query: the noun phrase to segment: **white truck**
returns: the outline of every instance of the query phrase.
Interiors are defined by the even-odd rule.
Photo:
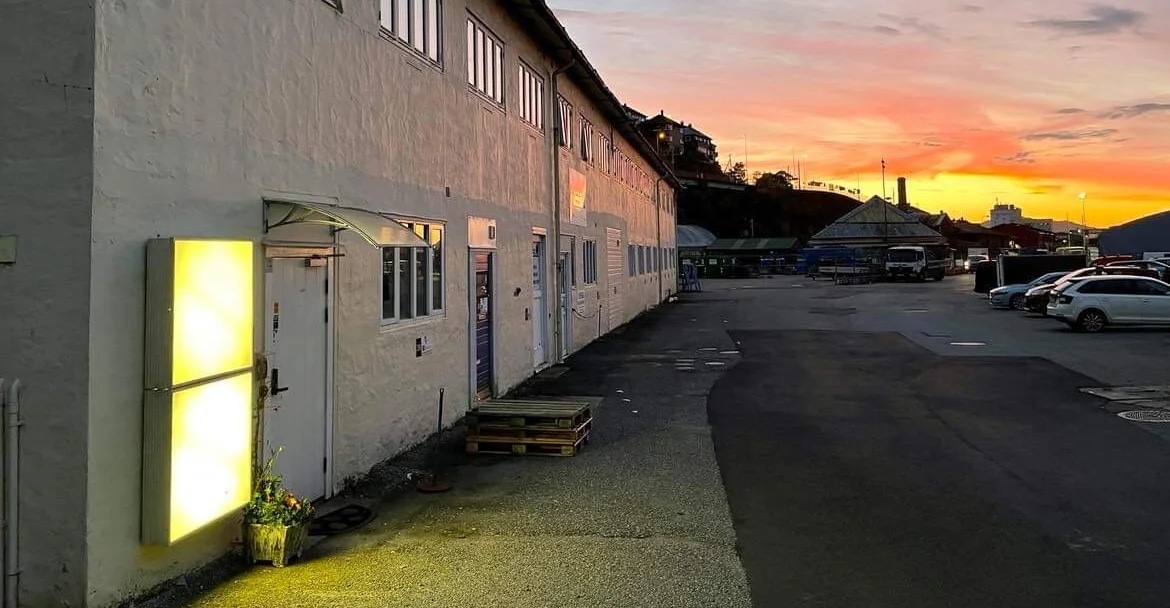
[[[942,281],[945,277],[947,261],[936,249],[922,246],[894,246],[888,248],[885,266],[887,276],[892,279],[906,278],[921,281],[931,278]]]

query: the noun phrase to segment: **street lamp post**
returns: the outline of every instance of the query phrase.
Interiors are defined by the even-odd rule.
[[[1082,244],[1087,266],[1090,262],[1090,258],[1088,246],[1087,228],[1086,221],[1086,208],[1085,203],[1087,196],[1086,192],[1082,192],[1078,195],[1082,205],[1081,227],[1082,239]]]

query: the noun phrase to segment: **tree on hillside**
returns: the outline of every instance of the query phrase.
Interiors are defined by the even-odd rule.
[[[757,171],[754,175],[754,183],[757,189],[762,191],[791,190],[793,186],[794,177],[785,171],[780,171],[776,172],[770,172],[762,173]]]
[[[727,177],[731,182],[739,184],[747,184],[747,179],[746,168],[743,162],[737,162],[729,168],[726,172]]]

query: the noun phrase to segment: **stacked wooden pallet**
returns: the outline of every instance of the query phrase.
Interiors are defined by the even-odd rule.
[[[590,403],[581,401],[502,400],[490,400],[469,412],[467,417],[468,427],[466,449],[467,453],[493,454],[574,456],[588,440],[593,418]]]

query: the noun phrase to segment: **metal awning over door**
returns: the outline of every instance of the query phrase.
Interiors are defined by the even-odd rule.
[[[411,230],[396,221],[381,214],[367,210],[328,204],[286,200],[265,199],[265,231],[285,225],[304,223],[330,226],[339,229],[351,230],[360,236],[372,246],[383,247],[428,247],[427,243]]]

